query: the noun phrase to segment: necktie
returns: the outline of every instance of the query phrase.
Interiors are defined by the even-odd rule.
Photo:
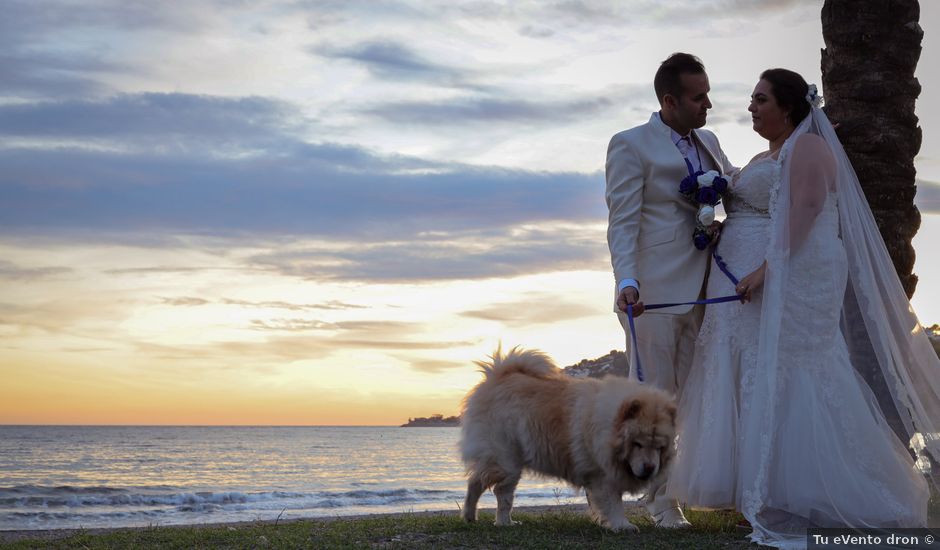
[[[694,147],[689,136],[681,137],[676,144],[681,154],[691,163],[694,170],[700,169],[697,157]]]
[[[688,136],[680,138],[680,139],[677,143],[677,147],[684,157],[689,158],[689,153],[692,147],[690,139]]]

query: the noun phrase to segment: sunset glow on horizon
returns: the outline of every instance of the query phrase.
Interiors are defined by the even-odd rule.
[[[771,66],[788,66],[819,85],[820,0],[739,3],[734,14],[718,8],[725,4],[682,1],[651,9],[648,1],[590,3],[590,10],[565,3],[256,3],[249,6],[202,0],[161,12],[107,0],[8,3],[0,28],[5,53],[0,92],[0,424],[211,425],[398,425],[412,417],[457,414],[462,396],[481,379],[475,362],[502,345],[543,349],[562,367],[624,347],[623,333],[612,310],[613,281],[607,248],[603,166],[609,136],[647,120],[656,107],[651,81],[658,63],[675,50],[701,56],[709,73],[714,106],[708,120],[733,164],[742,165],[766,145],[751,129],[746,104],[757,74]],[[926,327],[940,318],[940,154],[940,4],[921,2],[925,41],[917,75],[924,89],[916,107],[925,138],[916,162],[922,226],[914,242],[920,281],[912,304]]]

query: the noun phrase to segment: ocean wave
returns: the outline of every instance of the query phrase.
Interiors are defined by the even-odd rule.
[[[379,490],[349,490],[301,492],[274,491],[250,493],[233,491],[168,493],[164,494],[114,493],[114,487],[108,493],[96,496],[85,491],[68,491],[75,494],[70,498],[34,495],[0,498],[0,529],[41,529],[85,526],[136,526],[152,524],[179,524],[254,520],[262,518],[295,517],[339,516],[358,513],[370,513],[420,509],[453,509],[454,502],[463,501],[463,491],[420,488],[394,488]],[[573,493],[534,489],[517,491],[516,504],[535,503],[547,504],[563,502],[570,497],[579,498]]]
[[[81,491],[54,489],[50,491],[31,491],[28,495],[4,496],[4,491],[0,489],[0,507],[66,507],[75,508],[79,507],[164,506],[195,506],[209,504],[217,505],[240,504],[269,500],[303,498],[308,495],[301,493],[276,491],[270,492],[247,493],[234,491],[208,492],[185,492],[164,494],[134,493],[124,489],[110,489],[103,491],[85,490]]]
[[[446,495],[454,496],[455,492],[443,490],[399,488],[383,490],[364,490],[303,492],[279,491],[252,492],[226,491],[211,492],[139,493],[125,488],[97,487],[92,488],[23,486],[14,488],[0,489],[0,508],[4,509],[105,507],[110,508],[135,507],[175,507],[181,511],[192,511],[207,512],[230,506],[259,504],[258,508],[265,509],[264,503],[273,503],[277,506],[286,505],[291,508],[336,508],[350,506],[413,503],[436,500]]]
[[[103,427],[0,427],[0,457],[6,457],[0,476],[0,530],[210,523],[264,519],[338,516],[416,510],[455,510],[465,496],[466,482],[455,450],[459,433],[452,430],[415,432],[394,427],[358,428]],[[551,488],[564,483],[524,479],[516,495],[516,504],[550,504],[569,500],[567,491],[558,494]],[[495,499],[490,491],[483,498],[488,507]]]
[[[11,487],[0,487],[0,496],[6,493],[19,494],[54,493],[67,494],[98,494],[117,493],[126,491],[127,489],[121,488],[102,486],[79,487],[73,486],[50,486],[28,485],[19,485]]]

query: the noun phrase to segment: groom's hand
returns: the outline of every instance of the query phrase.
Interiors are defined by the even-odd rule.
[[[627,313],[627,305],[633,305],[633,313],[634,317],[637,317],[643,313],[644,309],[643,303],[638,301],[638,293],[637,289],[631,286],[627,286],[622,290],[618,296],[617,303],[618,308],[625,313]]]

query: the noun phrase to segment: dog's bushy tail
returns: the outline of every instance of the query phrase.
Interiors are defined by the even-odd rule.
[[[501,344],[488,361],[475,361],[488,381],[513,373],[520,373],[539,378],[548,378],[558,376],[561,372],[551,359],[543,352],[536,350],[526,350],[516,346],[504,355]]]

